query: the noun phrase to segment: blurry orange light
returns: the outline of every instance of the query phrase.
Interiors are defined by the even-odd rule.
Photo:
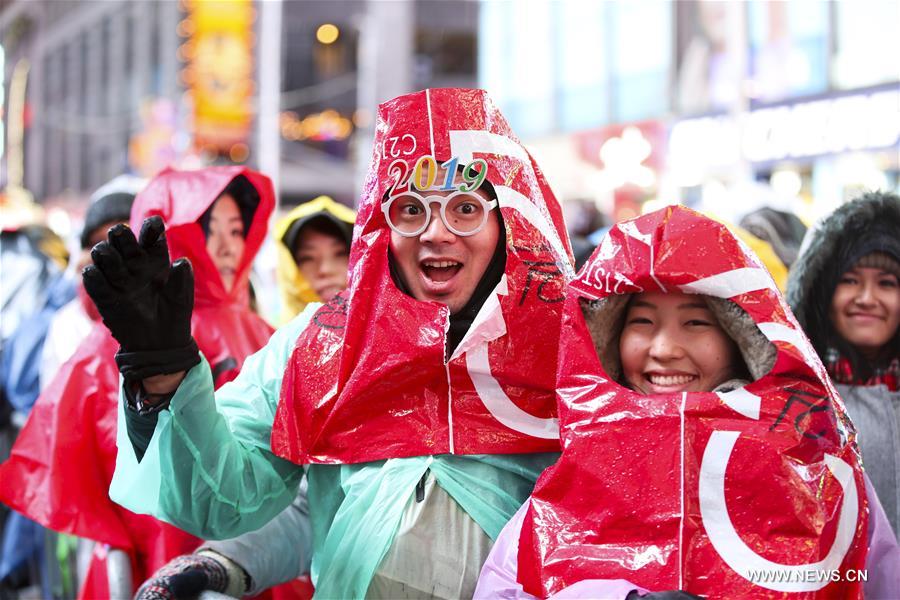
[[[319,42],[326,45],[332,44],[338,39],[340,31],[339,31],[338,27],[331,23],[327,23],[320,26],[319,27],[316,32],[316,37]]]

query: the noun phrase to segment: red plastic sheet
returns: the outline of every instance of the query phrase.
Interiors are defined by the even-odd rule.
[[[136,586],[174,556],[193,551],[201,541],[152,517],[134,514],[109,500],[108,490],[115,466],[119,374],[113,357],[119,346],[103,325],[98,323],[70,360],[66,362],[35,405],[6,462],[0,465],[0,500],[48,528],[95,540],[129,552],[133,566],[133,581]],[[217,374],[217,386],[235,377],[245,358],[263,346],[273,330],[248,307],[248,276],[252,260],[265,238],[268,219],[275,205],[270,180],[259,174],[236,166],[193,172],[166,171],[157,177],[137,198],[132,211],[132,225],[138,229],[144,218],[159,213],[167,223],[166,235],[172,260],[182,257],[190,258],[195,274],[195,306],[191,328],[200,348]],[[245,249],[231,293],[227,293],[205,249],[205,236],[196,221],[237,174],[244,174],[260,193],[260,202],[246,237]],[[82,590],[89,595],[96,592],[106,583],[94,576],[90,581],[101,587]]]
[[[760,597],[861,597],[862,587],[852,569],[865,569],[867,505],[853,426],[814,351],[761,263],[723,226],[683,207],[670,207],[615,226],[570,287],[563,326],[558,385],[563,455],[538,481],[523,527],[519,547],[519,580],[528,592],[544,597],[585,579],[625,579],[651,590],[681,589],[715,598]],[[746,311],[777,349],[777,360],[768,375],[732,392],[642,396],[606,378],[578,302],[641,291],[684,291],[731,299]]]
[[[482,90],[433,89],[400,97],[379,106],[375,143],[375,153],[361,199],[350,260],[350,288],[320,309],[299,339],[285,374],[271,445],[278,455],[298,463],[352,463],[388,458],[446,453],[526,453],[558,449],[554,375],[560,319],[566,281],[572,276],[571,253],[558,204],[539,169]],[[506,230],[506,274],[452,356],[445,360],[445,337],[450,313],[444,304],[416,300],[397,289],[389,272],[388,251],[391,233],[380,206],[403,170],[392,166],[399,158],[412,174],[418,160],[432,155],[438,165],[456,158],[460,167],[480,158],[487,162],[487,179],[496,191]]]

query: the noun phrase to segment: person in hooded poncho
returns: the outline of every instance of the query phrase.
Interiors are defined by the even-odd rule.
[[[569,289],[558,370],[562,456],[540,477],[533,494],[500,535],[483,569],[475,597],[635,598],[650,589],[666,598],[687,598],[681,590],[707,597],[863,597],[856,569],[868,569],[867,597],[887,597],[896,588],[900,554],[878,501],[866,484],[858,458],[853,426],[819,362],[761,262],[724,226],[683,207],[669,207],[614,226]]]
[[[900,326],[900,197],[892,193],[872,192],[843,205],[810,230],[790,274],[787,299],[831,377],[859,431],[860,443],[864,464],[896,534],[900,529]]]
[[[768,242],[775,253],[785,267],[790,268],[797,258],[800,247],[807,230],[806,226],[795,214],[767,207],[762,207],[743,216],[738,223],[740,227],[759,239]]]
[[[114,358],[118,344],[99,322],[38,400],[9,458],[0,468],[0,500],[47,527],[100,542],[80,594],[84,598],[109,597],[104,561],[108,547],[126,551],[131,561],[133,583],[138,583],[175,555],[191,551],[200,542],[194,536],[150,517],[136,514],[112,502],[107,494],[115,466],[116,432],[125,433],[115,418],[120,376]],[[271,182],[262,175],[238,166],[193,172],[163,171],[138,195],[132,210],[132,224],[139,224],[151,214],[164,218],[169,227],[164,242],[173,256],[189,259],[197,273],[190,291],[196,301],[191,326],[196,342],[215,366],[215,386],[234,378],[245,358],[267,341],[272,329],[249,308],[248,277],[252,260],[265,237],[268,219],[275,205]],[[229,204],[228,227],[222,229],[218,209]],[[110,231],[128,231],[123,224]]]
[[[475,90],[427,90],[388,101],[379,108],[373,161],[361,200],[350,261],[350,288],[324,305],[312,305],[273,335],[267,347],[248,360],[239,376],[213,396],[207,360],[191,355],[191,341],[180,333],[169,340],[151,331],[135,338],[114,322],[153,322],[159,315],[140,302],[126,307],[116,301],[128,287],[104,267],[86,271],[86,285],[130,358],[142,353],[169,359],[153,368],[133,361],[124,370],[143,377],[123,389],[122,419],[157,419],[151,435],[133,443],[120,429],[119,457],[110,495],[133,510],[150,513],[208,538],[229,537],[261,527],[294,499],[306,465],[313,540],[311,576],[320,597],[394,597],[401,594],[449,597],[469,596],[492,540],[527,496],[541,470],[555,459],[558,446],[554,376],[564,284],[572,274],[571,256],[559,207],[538,168],[483,91]],[[134,281],[142,295],[175,299],[167,316],[181,332],[178,293],[190,271],[178,264]],[[118,245],[119,254],[162,263],[156,240],[161,228],[150,221],[140,237]]]

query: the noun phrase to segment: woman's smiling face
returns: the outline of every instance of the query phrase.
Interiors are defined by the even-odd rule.
[[[319,297],[322,302],[328,302],[347,287],[349,256],[348,244],[337,237],[308,226],[303,229],[298,237],[294,257],[300,272]]]
[[[834,292],[830,308],[830,317],[839,335],[865,355],[872,357],[877,356],[881,350],[894,336],[900,323],[900,286],[896,275],[876,268],[854,267],[843,274]]]
[[[624,327],[619,342],[619,349],[624,377],[629,387],[643,394],[665,394],[687,392],[709,392],[736,375],[740,359],[736,345],[725,333],[701,296],[681,293],[667,293],[653,292],[637,294],[631,301],[627,310]]]

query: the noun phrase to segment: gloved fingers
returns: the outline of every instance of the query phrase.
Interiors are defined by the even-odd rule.
[[[98,308],[102,312],[103,307],[111,306],[118,300],[119,295],[109,284],[100,269],[93,265],[89,265],[82,271],[82,277],[85,290]]]
[[[164,239],[165,226],[161,217],[157,215],[153,215],[143,221],[139,236],[139,244],[143,249],[148,250],[156,245],[160,239]]]
[[[174,263],[171,270],[163,292],[167,299],[179,306],[189,311],[193,309],[194,287],[194,280],[192,266],[189,260],[185,258],[181,258]]]
[[[201,591],[208,590],[222,592],[228,589],[228,574],[225,566],[213,558],[203,555],[192,554],[178,556],[162,567],[149,579],[143,583],[135,596],[135,600],[175,600],[196,598]]]
[[[108,241],[103,241],[94,246],[91,251],[91,257],[95,266],[101,271],[106,280],[113,288],[126,289],[132,285],[132,278],[131,274],[126,266],[121,254]]]
[[[133,232],[126,225],[120,224],[113,227],[108,234],[110,244],[121,256],[125,267],[133,277],[132,287],[138,287],[153,279],[163,279],[168,266],[168,255],[161,261],[154,261],[136,239]]]
[[[108,231],[108,242],[122,257],[126,263],[138,260],[142,257],[143,253],[130,228],[123,224],[117,224]]]
[[[165,235],[165,226],[160,216],[154,215],[143,222],[139,236],[138,244],[148,259],[145,265],[147,277],[161,281],[165,280],[169,269],[170,261]]]

